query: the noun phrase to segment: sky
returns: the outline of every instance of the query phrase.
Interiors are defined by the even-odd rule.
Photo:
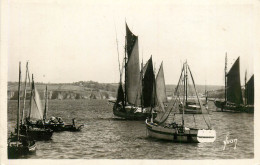
[[[192,3],[192,1],[145,1],[100,1],[48,0],[42,1],[26,0],[22,1],[14,0],[8,3],[8,81],[18,81],[18,65],[21,60],[23,77],[24,79],[26,61],[29,61],[29,72],[34,74],[35,82],[66,83],[91,80],[103,83],[115,83],[119,82],[118,60],[117,45],[119,50],[120,61],[122,62],[124,54],[125,34],[125,21],[133,33],[139,37],[139,59],[146,62],[152,54],[156,72],[163,60],[163,64],[166,84],[177,84],[183,62],[187,60],[193,74],[196,84],[219,85],[224,85],[224,75],[225,53],[228,57],[228,70],[240,55],[241,84],[244,85],[244,77],[246,69],[248,78],[254,73],[254,56],[258,55],[256,48],[256,9],[253,4],[247,3],[224,3],[224,1],[195,1],[201,3]]]

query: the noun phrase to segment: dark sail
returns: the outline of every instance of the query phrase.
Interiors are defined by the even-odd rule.
[[[152,57],[148,60],[147,65],[147,67],[145,73],[144,72],[143,85],[143,93],[142,91],[143,97],[143,107],[147,107],[154,106],[154,101],[153,97],[154,93],[154,86],[155,78],[153,70],[153,66]]]
[[[122,102],[123,104],[124,98],[124,94],[123,90],[122,83],[120,83],[118,88],[117,95],[117,101],[115,102],[119,103]]]
[[[126,42],[127,48],[126,46],[128,58],[130,57],[136,41],[138,37],[133,34],[130,30],[127,24],[126,25],[126,40],[127,44]]]
[[[249,81],[248,81],[246,85],[246,89],[245,94],[246,92],[246,98],[247,102],[246,104],[250,105],[254,105],[254,75],[252,75],[252,76]]]
[[[238,58],[235,62],[230,70],[227,75],[227,101],[233,103],[237,104],[241,104],[243,103],[241,87],[240,78],[240,59],[238,56]]]

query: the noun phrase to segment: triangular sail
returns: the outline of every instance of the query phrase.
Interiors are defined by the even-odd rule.
[[[240,59],[238,56],[238,58],[235,62],[230,70],[227,75],[227,101],[233,103],[237,104],[241,104],[243,103],[241,87],[240,78]]]
[[[144,72],[143,84],[143,88],[142,92],[143,98],[143,107],[153,107],[155,103],[153,98],[154,92],[154,86],[155,78],[153,70],[153,67],[152,56],[148,61],[147,67],[145,73]]]
[[[138,94],[138,87],[140,83],[140,75],[139,56],[138,41],[138,37],[133,34],[126,25],[126,30],[127,46],[127,50],[128,60],[125,67],[126,71],[125,73],[126,75],[126,94],[128,103],[133,104],[133,105],[140,104],[140,100],[136,100],[136,98]]]
[[[157,115],[156,120],[159,121],[162,117],[165,112],[164,103],[167,102],[166,89],[164,75],[163,66],[163,62],[162,62],[157,75],[155,83],[156,83],[156,93],[158,109],[157,110]]]
[[[249,81],[248,81],[246,85],[246,89],[245,94],[246,92],[246,97],[247,103],[245,104],[250,105],[254,105],[254,75],[252,75],[252,76]]]
[[[32,82],[32,90],[30,110],[29,118],[34,120],[42,120],[43,118],[42,107],[40,97],[38,92],[36,88],[35,87],[34,82]]]

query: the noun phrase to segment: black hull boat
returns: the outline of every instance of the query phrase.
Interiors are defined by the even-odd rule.
[[[38,124],[33,125],[34,127],[41,128],[46,128],[52,130],[54,132],[70,131],[73,132],[81,131],[81,130],[84,126],[85,125],[81,125],[77,126],[72,124],[67,124],[61,123],[63,124],[57,123],[46,123],[43,125],[36,125]]]
[[[119,104],[114,104],[113,110],[113,114],[118,117],[119,117],[129,120],[144,120],[148,118],[152,117],[150,111],[145,112],[140,111],[141,108],[140,107],[126,106],[125,105],[125,110],[123,110],[123,106]],[[154,119],[157,115],[157,113],[153,113],[153,117]]]
[[[20,122],[21,117],[20,116],[20,98],[21,74],[21,63],[19,63],[19,74],[18,93],[18,104],[17,119],[17,123],[16,130],[14,130],[18,133],[14,135],[12,132],[8,139],[8,157],[9,159],[18,158],[23,155],[30,153],[32,153],[36,151],[36,145],[35,141],[25,134],[26,135],[21,135],[20,124],[20,123],[22,120]]]
[[[81,130],[84,126],[85,125],[80,125],[78,126],[77,127],[75,118],[72,119],[72,124],[65,124],[60,117],[51,117],[49,121],[45,122],[45,118],[42,122],[42,119],[35,123],[30,123],[29,125],[33,127],[39,128],[43,128],[53,130],[55,132],[69,131],[74,132],[81,131]]]
[[[36,144],[34,140],[27,138],[29,137],[23,136],[21,135],[19,140],[17,140],[17,136],[11,135],[11,136],[8,140],[8,159],[12,159],[19,158],[21,155],[32,154],[36,152]]]
[[[34,140],[40,141],[45,140],[50,140],[53,134],[53,130],[46,128],[38,128],[32,125],[21,125],[20,130],[21,135],[25,135],[29,137]],[[17,129],[16,132],[17,134]]]
[[[80,131],[83,127],[85,125],[81,125],[77,126],[76,127],[75,118],[72,119],[72,123],[74,124],[65,124],[62,119],[61,117],[51,117],[48,121],[46,120],[47,116],[48,106],[48,92],[47,87],[46,85],[45,96],[45,105],[43,117],[43,120],[40,120],[34,124],[33,125],[34,127],[41,128],[47,128],[53,130],[55,132],[69,131],[74,132]]]
[[[228,73],[227,72],[227,56],[226,54],[225,63],[225,96],[224,100],[215,100],[214,103],[217,109],[218,112],[220,108],[221,113],[225,111],[230,112],[244,112],[253,113],[254,111],[254,75],[252,75],[252,76],[248,82],[246,82],[246,75],[245,78],[245,83],[244,102],[243,99],[241,86],[240,77],[240,58],[238,57],[234,64],[232,66]]]
[[[223,111],[228,112],[246,112],[246,107],[243,105],[234,104],[230,103],[227,103],[224,101],[215,100],[214,103],[217,108],[220,109],[221,112],[225,112]]]
[[[126,24],[126,34],[124,66],[122,69],[119,65],[120,77],[120,81],[117,94],[117,99],[113,107],[113,113],[115,116],[130,120],[145,120],[147,117],[156,116],[156,112],[151,113],[151,107],[156,103],[153,99],[153,95],[155,95],[154,89],[155,85],[155,77],[153,67],[152,56],[148,61],[143,68],[143,64],[140,71],[138,40],[138,36],[135,36],[130,30]],[[125,84],[122,83],[122,74],[123,70],[125,72],[124,77],[125,75]]]

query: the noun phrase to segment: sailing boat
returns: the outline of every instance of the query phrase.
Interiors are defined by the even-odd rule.
[[[158,118],[159,119],[161,118],[163,113],[167,110],[168,106],[168,102],[166,92],[166,88],[164,76],[163,63],[163,61],[161,64],[155,80],[155,104],[156,102],[155,108],[154,108],[157,113],[156,119],[154,120],[158,122]]]
[[[151,115],[150,111],[152,106],[152,102],[154,83],[153,79],[155,79],[153,68],[152,56],[148,61],[144,67],[143,66],[140,73],[138,43],[138,36],[135,36],[130,30],[126,23],[126,37],[125,56],[124,65],[125,75],[125,79],[124,88],[123,90],[122,75],[122,71],[120,71],[120,81],[118,89],[117,98],[116,102],[114,102],[113,113],[116,116],[132,120],[143,120],[147,118],[147,117]],[[156,112],[151,113],[155,118]]]
[[[47,120],[48,102],[48,93],[47,86],[46,84],[45,97],[45,105],[43,117],[43,121],[39,123],[31,124],[35,127],[40,128],[48,128],[54,131],[54,132],[67,131],[80,131],[81,129],[84,125],[81,125],[77,127],[75,122],[75,118],[72,119],[72,123],[74,124],[65,124],[59,116],[57,119],[57,121],[55,117],[51,117],[51,119],[49,120]]]
[[[245,111],[251,113],[255,112],[254,111],[254,76],[253,74],[247,83],[245,78],[246,85],[245,83]]]
[[[183,110],[185,110],[185,114],[202,114],[202,108],[200,103],[199,105],[199,101],[198,96],[195,100],[193,99],[189,99],[188,101],[188,87],[190,87],[188,82],[189,78],[188,80],[188,73],[187,75],[188,70],[188,68],[187,70],[188,65],[183,65],[187,68],[183,68],[183,73],[185,70],[184,77],[184,88],[183,86],[185,100],[185,104],[181,103],[180,103],[179,107],[179,111],[181,114]],[[196,96],[197,96],[196,88],[195,87],[195,83],[193,82]],[[177,92],[178,91],[175,91],[175,95]],[[193,77],[191,77],[192,79],[193,80]],[[190,74],[191,76],[193,75],[191,74]],[[181,80],[180,78],[179,82]],[[190,92],[191,94],[191,89]],[[197,103],[196,101],[197,98]],[[185,108],[182,107],[184,106]]]
[[[186,127],[184,122],[185,110],[188,106],[182,106],[183,109],[182,114],[181,120],[181,124],[177,124],[175,121],[176,119],[175,114],[179,114],[179,106],[182,102],[185,105],[186,100],[185,95],[185,88],[184,84],[186,83],[187,69],[188,69],[190,74],[192,78],[193,84],[195,86],[193,78],[189,67],[187,63],[188,62],[184,63],[179,82],[175,91],[176,95],[174,101],[173,99],[173,103],[172,108],[168,108],[168,110],[164,112],[163,111],[159,112],[158,113],[157,117],[153,122],[153,119],[148,119],[145,121],[148,134],[151,137],[164,140],[168,140],[176,142],[188,142],[195,143],[210,142],[214,142],[216,138],[216,131],[212,129],[210,125],[204,117],[204,115],[202,115],[204,120],[207,125],[208,128],[204,129],[198,128],[192,128]],[[183,98],[181,102],[180,93],[182,89],[183,94]],[[201,103],[198,97],[197,95],[197,97],[201,106]],[[176,112],[173,115],[172,112]],[[159,99],[156,100],[160,101]],[[172,119],[169,118],[172,117]]]
[[[227,111],[240,112],[244,111],[244,108],[242,94],[240,78],[240,57],[237,58],[235,62],[227,74],[227,56],[226,54],[225,63],[225,100],[223,101],[219,100],[215,100],[214,102],[216,107],[219,108],[221,108],[221,111]]]
[[[30,101],[30,105],[28,117],[26,117],[26,121],[24,121],[24,117],[26,96],[26,90],[27,78],[29,79],[28,63],[27,61],[26,70],[25,86],[24,95],[24,107],[22,113],[22,117],[20,129],[22,135],[27,135],[33,139],[36,140],[47,140],[51,139],[53,132],[53,130],[45,128],[38,128],[34,127],[34,123],[40,124],[44,124],[40,121],[42,121],[42,117],[41,102],[38,91],[37,90],[34,83],[33,75],[32,74],[31,92]]]
[[[17,134],[15,134],[11,133],[11,135],[8,139],[8,158],[17,158],[22,155],[25,154],[31,153],[36,151],[36,145],[35,141],[31,139],[25,134],[26,135],[21,135],[20,132],[20,95],[21,77],[21,63],[19,63],[19,75],[18,94],[18,103],[17,120],[17,124],[16,131],[17,129]]]

